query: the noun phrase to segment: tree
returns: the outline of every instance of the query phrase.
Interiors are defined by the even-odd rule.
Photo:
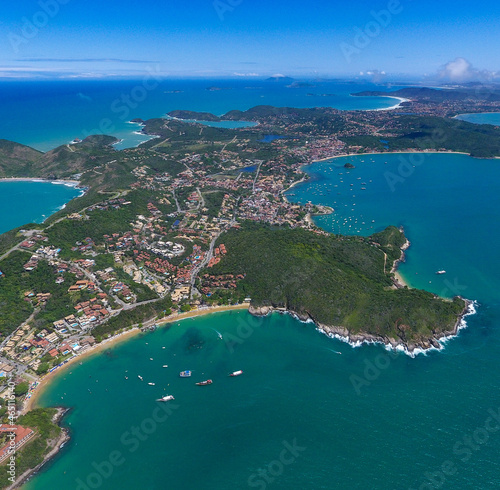
[[[44,374],[48,371],[49,367],[49,363],[45,362],[42,362],[37,369],[36,372],[39,375]]]
[[[15,387],[14,392],[15,396],[20,396],[25,395],[28,391],[29,387],[29,383],[27,382],[23,382],[21,383],[20,383]]]

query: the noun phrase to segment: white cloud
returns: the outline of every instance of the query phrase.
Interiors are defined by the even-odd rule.
[[[240,73],[236,72],[232,74],[235,76],[242,77],[256,77],[261,76],[257,73]]]
[[[371,78],[372,83],[381,83],[384,79],[386,76],[386,72],[382,70],[383,71],[375,70],[370,70],[366,72],[366,75],[370,76]]]
[[[439,74],[440,78],[459,82],[475,80],[490,80],[496,77],[498,73],[487,70],[479,70],[473,67],[473,66],[467,59],[458,56],[456,59],[447,63],[440,69]]]

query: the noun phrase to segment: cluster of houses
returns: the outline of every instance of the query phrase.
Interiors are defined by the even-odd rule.
[[[48,237],[45,236],[40,234],[36,234],[31,236],[20,244],[20,247],[29,250],[33,248],[37,243],[37,242],[44,241],[44,242],[48,241]]]
[[[24,300],[29,302],[36,307],[40,306],[45,304],[51,296],[51,293],[35,293],[32,291],[26,291],[24,294]]]
[[[226,248],[224,244],[220,244],[219,247],[214,248],[214,255],[209,261],[207,265],[210,268],[219,263],[221,259],[221,256],[226,254],[227,252]]]
[[[74,353],[95,343],[95,339],[90,336],[69,342],[63,339],[68,335],[68,330],[83,329],[91,325],[98,324],[107,318],[110,314],[103,303],[105,298],[95,299],[78,304],[75,308],[78,314],[72,314],[53,323],[55,331],[49,332],[46,328],[35,334],[36,330],[27,323],[17,329],[3,346],[2,353],[7,358],[24,364],[36,371],[41,363],[41,358],[47,353],[53,358]],[[0,368],[0,373],[9,374],[15,368],[6,362]]]
[[[117,198],[115,199],[111,199],[91,206],[87,208],[87,212],[98,211],[103,211],[111,209],[119,209],[123,206],[131,204],[132,203],[122,198]]]
[[[211,295],[214,289],[236,289],[238,281],[244,279],[245,276],[241,274],[237,275],[228,274],[224,275],[216,275],[204,274],[202,277],[202,283],[201,292],[209,297]]]
[[[76,246],[71,248],[73,252],[77,251],[82,252],[87,252],[92,250],[95,246],[95,244],[92,238],[88,237],[86,238],[85,238],[83,242],[76,242]]]
[[[5,439],[4,444],[0,449],[0,464],[11,456],[16,454],[16,451],[20,449],[23,445],[35,435],[35,431],[30,428],[17,425],[0,424],[0,436],[7,436]]]
[[[114,233],[111,235],[104,235],[103,237],[106,245],[109,251],[121,251],[129,249],[141,244],[141,241],[138,234],[134,234],[131,232],[126,232],[122,234]]]
[[[110,313],[107,309],[107,297],[106,293],[98,293],[96,297],[86,301],[78,303],[74,308],[77,314],[71,314],[53,323],[55,330],[61,334],[66,333],[68,329],[74,330],[77,329],[86,329],[95,326],[108,318]]]
[[[96,271],[95,275],[96,274],[102,282],[109,284],[110,290],[112,294],[119,295],[123,300],[127,302],[131,302],[135,300],[135,296],[130,289],[129,286],[124,283],[117,278],[116,273],[112,267],[109,267],[103,270]]]

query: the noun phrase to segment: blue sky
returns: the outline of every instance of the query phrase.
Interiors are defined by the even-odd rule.
[[[70,76],[87,77],[140,75],[153,65],[166,76],[267,76],[278,73],[299,77],[336,76],[355,76],[361,73],[434,77],[438,74],[461,78],[488,77],[500,69],[500,1],[400,0],[347,1],[247,0],[19,0],[3,10],[0,22],[0,76]],[[442,67],[458,58],[459,62],[448,70]]]

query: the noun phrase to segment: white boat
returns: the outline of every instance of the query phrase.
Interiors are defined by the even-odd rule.
[[[149,381],[148,385],[154,386],[155,384],[156,383],[150,382]]]
[[[165,402],[170,401],[175,399],[174,396],[170,395],[167,395],[160,398],[155,401],[161,402]]]
[[[168,368],[168,365],[163,365],[163,368]]]
[[[234,377],[239,376],[244,373],[243,372],[242,370],[241,370],[237,370],[239,371],[235,371],[228,375],[231,377]]]
[[[441,275],[446,273],[446,271],[444,270],[440,270],[436,272],[436,274]]]
[[[143,380],[142,376],[138,375],[138,377],[142,382]]]

